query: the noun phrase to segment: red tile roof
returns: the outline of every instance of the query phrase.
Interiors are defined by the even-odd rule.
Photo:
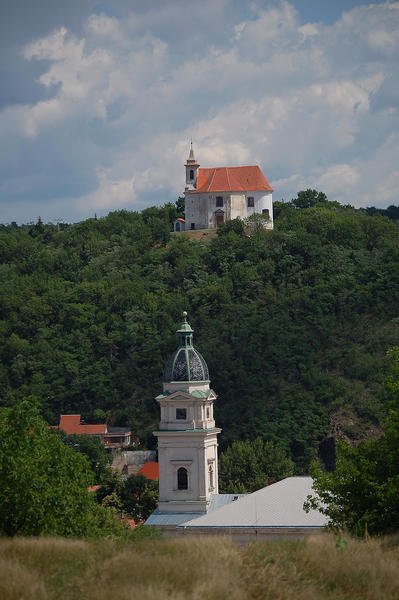
[[[121,522],[129,529],[133,529],[137,527],[137,525],[143,523],[143,521],[139,520],[137,522],[133,519],[125,516],[119,516]]]
[[[101,485],[92,485],[87,487],[87,491],[92,492],[97,492],[101,487]]]
[[[158,480],[159,478],[159,466],[157,462],[154,462],[150,461],[145,463],[144,464],[138,471],[138,474],[142,474],[148,479],[154,480]]]
[[[192,193],[215,192],[238,191],[273,191],[269,183],[258,166],[244,166],[240,167],[198,168],[197,183],[196,189]]]
[[[59,424],[58,429],[63,430],[67,435],[76,434],[102,435],[107,432],[107,428],[106,424],[80,424],[80,415],[61,415]]]

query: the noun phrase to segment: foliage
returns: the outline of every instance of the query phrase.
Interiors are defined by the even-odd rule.
[[[158,483],[148,479],[143,474],[133,475],[123,479],[116,471],[110,471],[106,480],[97,493],[97,500],[104,506],[109,506],[125,516],[132,517],[136,522],[146,520],[157,506],[158,496]]]
[[[42,399],[42,415],[51,423],[58,423],[60,413],[80,413],[87,423],[106,413],[110,425],[127,425],[147,446],[156,443],[151,433],[159,421],[158,407],[153,398],[159,393],[164,363],[176,346],[175,330],[182,311],[186,309],[195,332],[195,342],[209,364],[213,387],[218,394],[214,416],[223,429],[220,448],[225,449],[228,442],[259,436],[282,445],[295,462],[296,473],[305,473],[324,436],[338,432],[355,439],[380,426],[386,393],[383,384],[387,371],[384,352],[398,340],[399,270],[399,229],[396,221],[329,201],[313,201],[313,191],[302,209],[290,203],[275,203],[275,231],[260,229],[248,238],[233,221],[207,244],[192,241],[183,234],[169,237],[177,211],[173,204],[147,209],[141,213],[120,210],[100,219],[91,219],[72,225],[35,223],[0,227],[0,405],[11,406],[30,393]],[[316,199],[323,200],[322,192],[316,192]]]
[[[184,217],[185,211],[185,200],[184,196],[179,196],[175,204],[176,206],[176,210],[177,212],[176,217]]]
[[[223,236],[231,232],[241,236],[244,234],[245,225],[243,219],[237,218],[224,222],[217,230],[217,236]]]
[[[387,209],[378,208],[374,207],[370,207],[366,209],[367,214],[372,215],[378,215],[385,216],[391,219],[395,220],[399,220],[399,206],[390,205]]]
[[[145,521],[157,507],[158,495],[158,482],[147,479],[143,474],[138,475],[132,475],[127,478],[121,491],[121,498],[124,511],[133,517],[137,521]]]
[[[94,474],[94,479],[96,483],[101,483],[102,480],[108,473],[109,466],[112,461],[112,455],[108,452],[106,450],[100,440],[94,436],[72,434],[74,435],[68,435],[62,432],[59,432],[64,443],[70,447],[86,456],[89,461],[90,467]]]
[[[319,192],[314,189],[308,189],[303,191],[298,192],[297,198],[291,201],[293,205],[296,208],[302,209],[311,207],[322,204],[326,204],[328,201],[327,195],[322,192]]]
[[[390,353],[393,361],[396,378],[390,378],[388,386],[393,395],[389,412],[384,424],[382,435],[378,438],[370,438],[353,447],[342,441],[338,447],[336,470],[327,474],[315,465],[313,466],[314,488],[317,495],[309,499],[309,506],[317,507],[329,517],[331,526],[346,529],[356,535],[389,533],[399,530],[399,461],[399,347]]]
[[[252,492],[280,480],[293,474],[293,465],[292,461],[281,447],[280,447],[259,437],[250,441],[236,441],[221,455],[219,463],[219,483],[222,493],[231,493],[238,492],[243,493]]]
[[[0,532],[4,535],[45,535],[82,536],[93,535],[98,526],[96,505],[87,491],[92,476],[87,459],[64,445],[58,435],[50,430],[39,414],[37,401],[30,398],[19,402],[16,406],[9,409],[2,409],[0,416]]]

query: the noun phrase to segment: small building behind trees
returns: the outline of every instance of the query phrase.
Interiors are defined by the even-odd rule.
[[[60,418],[59,425],[53,428],[62,431],[68,435],[85,435],[94,436],[100,439],[105,448],[110,449],[115,449],[128,447],[131,443],[131,432],[128,428],[122,427],[117,427],[109,426],[105,423],[97,424],[89,424],[81,423],[81,417],[78,413],[71,415],[61,415]]]

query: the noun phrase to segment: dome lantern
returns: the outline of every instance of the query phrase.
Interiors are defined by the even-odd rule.
[[[183,319],[177,332],[179,336],[179,346],[167,362],[164,372],[164,382],[176,382],[209,381],[209,373],[207,365],[203,357],[193,346],[193,330],[187,320],[187,312],[183,311]]]

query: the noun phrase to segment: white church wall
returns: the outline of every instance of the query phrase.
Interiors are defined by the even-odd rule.
[[[254,214],[262,214],[264,210],[268,211],[270,222],[267,227],[273,229],[273,216],[272,193],[261,191],[249,191],[241,193],[224,193],[204,194],[186,192],[185,199],[186,206],[185,208],[186,230],[192,229],[191,224],[194,223],[194,228],[198,229],[217,228],[216,212],[221,210],[224,217],[224,222],[238,218],[244,219]],[[216,206],[216,197],[223,197],[223,206]],[[248,207],[248,197],[254,198],[254,207]]]
[[[192,194],[186,193],[185,198],[185,210],[186,230],[192,229],[192,223],[194,223],[196,229],[206,229],[213,226],[209,224],[208,195],[206,194]]]
[[[245,194],[241,193],[235,193],[231,195],[231,209],[230,218],[233,219],[240,218],[244,218],[246,215],[245,210],[246,212],[246,198]]]

